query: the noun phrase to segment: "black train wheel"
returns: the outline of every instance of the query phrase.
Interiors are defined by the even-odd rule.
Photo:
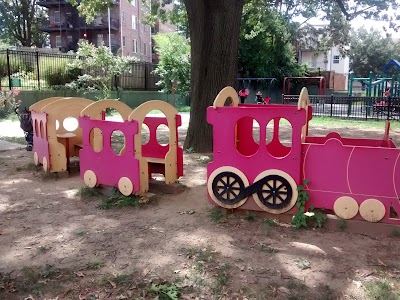
[[[243,192],[248,185],[248,181],[245,175],[239,170],[235,168],[226,166],[219,168],[212,173],[208,179],[207,186],[210,198],[217,204],[222,207],[230,209],[236,208],[244,204],[247,199],[248,198],[243,196]]]
[[[296,203],[298,194],[297,185],[291,176],[284,172],[279,170],[270,170],[263,172],[256,177],[255,182],[262,181],[253,197],[255,201],[260,208],[271,213],[278,214],[286,212],[292,208]]]

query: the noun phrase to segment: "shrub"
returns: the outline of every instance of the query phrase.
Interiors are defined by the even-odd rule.
[[[28,72],[32,71],[32,68],[27,61],[20,56],[12,54],[12,52],[9,56],[9,61],[10,65],[8,66],[7,58],[7,54],[5,52],[0,54],[0,78],[4,78],[2,77],[8,76],[8,68],[10,68],[10,74],[26,72]]]
[[[6,118],[7,117],[14,112],[15,109],[21,101],[16,99],[16,96],[18,96],[19,92],[18,90],[9,90],[11,91],[0,90],[0,119]]]
[[[46,82],[49,87],[64,85],[73,81],[77,79],[80,74],[80,70],[75,68],[72,69],[68,68],[68,65],[71,61],[71,59],[63,58],[58,58],[46,57],[40,59],[39,66],[41,75],[40,76],[45,79]]]

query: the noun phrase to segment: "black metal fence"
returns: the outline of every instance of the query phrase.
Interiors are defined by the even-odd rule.
[[[342,96],[322,96],[310,95],[309,97],[310,103],[313,108],[313,116],[332,117],[366,120],[400,120],[400,97],[364,97]],[[282,104],[294,104],[298,102],[299,96],[297,95],[282,95]]]
[[[8,88],[17,88],[25,90],[33,90],[58,89],[68,83],[78,78],[78,76],[84,74],[86,70],[71,70],[67,65],[77,58],[73,54],[44,53],[36,51],[2,50],[0,53],[0,86]],[[124,73],[114,78],[110,84],[113,89],[121,88],[131,90],[158,90],[156,84],[159,80],[159,77],[153,73],[156,65],[144,62],[133,62]],[[90,74],[98,75],[92,69]],[[99,74],[104,71],[98,70]]]

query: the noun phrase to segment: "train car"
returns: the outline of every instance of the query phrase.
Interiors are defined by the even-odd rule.
[[[176,109],[169,104],[159,100],[154,100],[144,103],[133,110],[123,103],[115,100],[100,100],[86,107],[81,113],[79,123],[83,133],[80,155],[80,170],[81,176],[88,187],[94,187],[101,185],[117,187],[122,194],[127,196],[133,194],[143,195],[149,188],[149,179],[152,173],[160,173],[164,175],[166,184],[175,183],[177,179],[183,175],[183,150],[178,144],[178,128],[181,124],[181,118]],[[112,133],[116,131],[122,132],[125,146],[117,153],[112,149],[111,140]],[[159,125],[166,125],[169,129],[168,143],[164,145],[159,144],[156,135]],[[107,108],[112,108],[119,112],[124,122],[118,122],[110,120],[103,120],[102,116]],[[144,123],[149,129],[149,140],[143,143],[141,130]],[[159,109],[166,117],[145,117],[152,109]]]
[[[294,213],[298,194],[297,187],[306,179],[310,182],[304,187],[311,197],[307,204],[318,208],[330,210],[343,219],[362,219],[373,222],[399,223],[400,207],[399,199],[400,183],[400,151],[389,138],[389,123],[383,140],[343,138],[338,133],[331,133],[324,137],[308,136],[308,123],[312,117],[312,108],[309,104],[307,89],[303,89],[297,106],[291,105],[258,105],[240,104],[235,89],[228,87],[221,91],[215,99],[213,107],[208,107],[207,120],[213,127],[214,140],[213,145],[214,158],[207,168],[208,177],[207,184],[209,202],[228,209],[238,208],[265,211],[275,214]],[[279,129],[282,124],[291,127],[292,133],[289,140],[282,140]],[[228,97],[232,100],[231,106],[223,106]],[[273,130],[267,129],[272,122]]]

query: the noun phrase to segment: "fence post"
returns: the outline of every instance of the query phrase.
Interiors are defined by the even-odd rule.
[[[144,79],[145,91],[149,90],[148,89],[148,65],[149,64],[145,63],[144,76],[145,74]]]
[[[391,98],[391,96],[389,96],[388,99],[388,109],[387,118],[388,122],[390,120],[391,106],[391,101],[392,103]]]
[[[330,105],[330,117],[333,117],[333,102],[334,98],[333,94],[331,94]]]
[[[40,77],[39,62],[39,53],[36,49],[36,58],[37,72],[38,88],[40,91]]]
[[[11,75],[10,60],[9,53],[9,49],[6,50],[7,56],[7,66],[8,74],[9,86],[10,91],[12,87]]]

